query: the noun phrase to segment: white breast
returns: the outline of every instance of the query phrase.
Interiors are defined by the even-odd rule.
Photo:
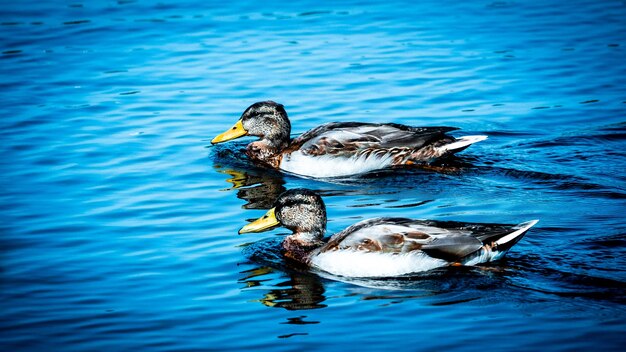
[[[324,155],[318,156],[303,155],[300,151],[295,151],[289,155],[285,155],[282,160],[279,168],[288,172],[305,176],[316,177],[334,177],[355,175],[379,169],[385,168],[391,165],[393,159],[388,155],[378,156],[374,155],[364,156],[341,157]]]
[[[313,267],[331,274],[346,277],[392,277],[421,272],[448,265],[446,261],[430,257],[421,252],[413,252],[402,254],[387,254],[375,252],[368,252],[348,250],[333,251],[325,252],[313,257],[311,263]]]

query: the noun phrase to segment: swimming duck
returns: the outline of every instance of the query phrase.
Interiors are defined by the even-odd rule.
[[[392,123],[330,122],[308,131],[294,139],[290,139],[291,125],[283,105],[270,101],[254,103],[245,110],[240,119],[234,126],[214,138],[210,143],[215,144],[235,139],[244,136],[257,136],[261,139],[247,145],[246,153],[252,160],[273,168],[308,177],[336,177],[349,176],[400,165],[427,164],[438,158],[456,153],[479,141],[485,140],[487,136],[467,136],[456,139],[445,133],[459,129],[454,127],[414,127]]]
[[[394,277],[411,274],[446,266],[474,265],[501,259],[513,245],[517,243],[538,220],[534,220],[515,225],[466,223],[448,221],[416,220],[405,218],[377,218],[360,221],[325,240],[323,236],[326,228],[326,212],[325,205],[321,197],[312,191],[304,189],[292,189],[281,194],[272,208],[262,217],[240,229],[239,233],[261,232],[281,225],[294,232],[283,240],[282,245],[285,257],[298,263],[335,275],[347,277]]]

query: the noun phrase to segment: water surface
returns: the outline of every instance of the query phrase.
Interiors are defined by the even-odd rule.
[[[626,227],[623,222],[626,205],[626,4],[622,1],[499,1],[343,2],[333,5],[309,1],[278,2],[132,1],[3,2],[0,6],[1,177],[0,200],[0,346],[2,350],[151,350],[160,351],[246,349],[265,350],[316,350],[348,348],[363,350],[618,350],[626,344]],[[410,279],[344,282],[286,266],[275,252],[284,230],[238,237],[237,230],[248,220],[262,215],[281,191],[304,186],[322,193],[327,205],[331,233],[367,217],[390,216],[481,222],[516,223],[533,219],[542,220],[510,253],[504,262],[486,267],[437,270]],[[448,125],[463,128],[454,135],[485,134],[490,137],[434,170],[395,170],[332,183],[304,179],[254,167],[237,152],[250,140],[211,147],[208,140],[233,124],[247,105],[267,98],[286,104],[295,134],[329,121],[393,122],[414,125]]]

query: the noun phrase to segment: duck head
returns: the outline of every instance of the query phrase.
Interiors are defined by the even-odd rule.
[[[246,109],[237,123],[232,127],[214,138],[210,143],[215,144],[235,139],[244,136],[256,136],[260,137],[260,141],[254,143],[256,148],[261,148],[272,149],[278,152],[288,146],[290,140],[291,126],[286,112],[283,105],[272,101],[256,102]]]
[[[312,191],[304,189],[294,189],[283,192],[277,199],[273,208],[268,211],[265,215],[240,229],[239,233],[261,232],[275,227],[280,225],[287,228],[293,232],[292,239],[296,240],[305,244],[312,244],[321,241],[323,235],[326,227],[326,210],[325,205],[321,197]]]

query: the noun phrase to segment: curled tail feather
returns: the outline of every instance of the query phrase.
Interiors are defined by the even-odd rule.
[[[489,137],[485,135],[476,135],[472,136],[466,136],[456,139],[454,142],[437,147],[436,150],[442,154],[450,153],[451,154],[459,152],[465,149],[470,146],[470,145],[487,139]]]
[[[403,159],[402,164],[409,165],[416,163],[428,163],[443,156],[453,154],[462,151],[474,143],[482,141],[488,138],[486,135],[476,135],[474,136],[465,136],[445,144],[437,146],[433,145],[429,145],[412,152],[408,156]]]

